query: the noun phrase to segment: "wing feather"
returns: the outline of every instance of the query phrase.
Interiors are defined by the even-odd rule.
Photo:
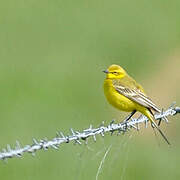
[[[126,87],[122,85],[117,85],[116,83],[115,88],[117,92],[118,90],[118,92],[126,97],[131,100],[147,108],[153,109],[153,110],[157,112],[161,112],[157,106],[153,103],[151,99],[138,89],[133,89]]]

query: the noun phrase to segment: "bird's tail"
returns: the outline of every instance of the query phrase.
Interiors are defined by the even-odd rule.
[[[154,118],[148,110],[147,110],[145,115],[148,117],[152,124],[159,132],[164,139],[168,144],[169,146],[170,144],[170,143],[165,135],[161,130],[157,124],[155,122]]]

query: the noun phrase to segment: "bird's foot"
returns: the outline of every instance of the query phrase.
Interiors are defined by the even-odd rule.
[[[123,129],[125,133],[128,129],[128,123],[127,125],[128,121],[124,120],[123,123],[125,125]]]
[[[161,117],[158,122],[158,126],[160,126],[162,119]]]

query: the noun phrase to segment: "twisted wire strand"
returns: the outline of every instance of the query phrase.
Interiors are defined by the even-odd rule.
[[[83,140],[86,144],[88,142],[86,141],[89,137],[93,137],[93,140],[96,141],[96,135],[101,135],[103,138],[105,134],[109,133],[113,134],[114,132],[118,132],[118,134],[124,133],[128,130],[134,129],[139,130],[140,128],[139,124],[145,123],[145,127],[147,127],[148,118],[144,116],[140,116],[139,118],[131,118],[131,121],[127,122],[115,123],[115,121],[111,121],[107,126],[105,126],[103,121],[102,123],[99,127],[95,128],[94,129],[92,125],[87,129],[85,129],[80,132],[81,131],[74,131],[72,128],[70,129],[71,135],[67,136],[62,133],[63,132],[58,132],[56,133],[56,137],[51,140],[49,140],[46,138],[38,140],[37,141],[34,137],[33,139],[33,143],[30,145],[25,145],[23,148],[17,140],[16,143],[15,148],[10,148],[12,147],[8,144],[6,148],[3,149],[0,153],[0,160],[6,160],[10,158],[17,157],[22,157],[24,153],[30,153],[35,156],[35,152],[41,150],[46,150],[49,148],[53,148],[57,150],[58,150],[61,144],[64,143],[68,143],[73,141],[78,144],[82,144]],[[175,107],[174,109],[174,104],[173,104],[165,111],[162,110],[160,114],[156,114],[155,117],[156,120],[162,120],[162,119],[166,122],[167,122],[167,118],[165,117],[172,116],[173,116],[180,112],[180,107]]]

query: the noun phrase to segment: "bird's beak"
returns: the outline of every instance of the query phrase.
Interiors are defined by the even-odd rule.
[[[107,70],[105,70],[101,71],[107,74],[110,72]]]

